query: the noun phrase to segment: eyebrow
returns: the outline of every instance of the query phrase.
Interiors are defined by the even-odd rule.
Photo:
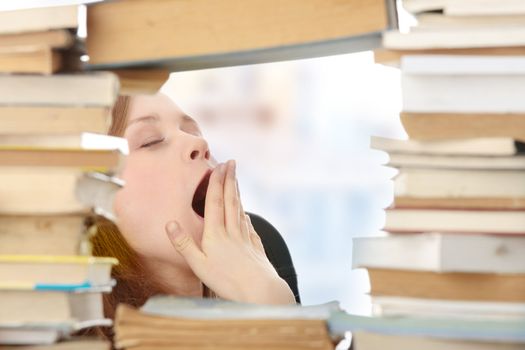
[[[128,123],[127,127],[139,122],[158,122],[160,118],[159,117],[158,115],[154,114],[150,115],[148,115],[139,117],[132,120]]]
[[[158,114],[150,114],[152,115],[147,115],[136,118],[130,121],[126,127],[126,129],[132,125],[133,125],[140,122],[159,122],[160,118]],[[182,114],[181,117],[183,122],[195,124],[196,126],[198,125],[196,121],[192,118],[186,114]]]

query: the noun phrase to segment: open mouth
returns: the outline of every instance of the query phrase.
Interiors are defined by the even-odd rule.
[[[209,183],[210,176],[212,172],[210,169],[203,177],[200,182],[196,189],[192,202],[192,208],[200,217],[204,218],[204,213],[206,196]]]

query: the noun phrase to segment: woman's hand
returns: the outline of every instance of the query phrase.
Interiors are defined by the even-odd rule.
[[[181,231],[180,227],[175,221],[170,221],[166,226],[167,233],[173,245],[186,260],[191,268],[201,281],[222,298],[232,300],[251,303],[268,304],[278,304],[295,303],[295,299],[286,281],[279,277],[275,269],[266,256],[261,240],[251,224],[249,216],[244,213],[240,199],[235,172],[235,161],[230,161],[216,167],[211,175],[205,203],[204,230],[200,249],[195,243],[191,235]]]

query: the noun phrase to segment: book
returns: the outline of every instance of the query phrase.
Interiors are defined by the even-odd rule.
[[[435,113],[476,114],[476,118],[483,119],[483,114],[496,115],[502,115],[501,122],[505,124],[505,115],[509,114],[508,118],[512,118],[514,113],[519,115],[515,117],[516,126],[520,126],[525,108],[525,103],[521,98],[521,88],[525,82],[525,75],[515,74],[499,75],[415,75],[402,73],[401,81],[403,94],[402,108],[404,112]],[[487,86],[490,86],[490,94],[487,94]]]
[[[118,178],[109,176],[101,173],[86,173],[76,180],[75,195],[79,202],[90,207],[93,207],[95,213],[103,216],[112,221],[116,221],[116,216],[113,205],[116,192],[124,186],[124,182]]]
[[[525,170],[525,155],[513,156],[503,156],[499,157],[489,156],[451,156],[429,155],[407,154],[390,153],[387,165],[392,167],[404,169],[409,168],[438,169],[459,169],[500,170]]]
[[[404,128],[409,137],[418,140],[447,140],[465,138],[502,138],[509,137],[521,142],[525,141],[525,114],[521,113],[475,113],[466,111],[457,113],[450,111],[455,108],[460,109],[476,109],[479,107],[473,107],[475,103],[474,100],[469,106],[466,101],[460,108],[461,102],[455,100],[450,96],[445,97],[442,107],[437,107],[437,100],[438,96],[431,96],[427,101],[433,100],[427,105],[422,105],[419,101],[416,105],[411,102],[407,102],[407,107],[415,109],[425,109],[429,110],[434,109],[448,110],[444,113],[438,112],[413,112],[405,111],[401,113],[400,118]],[[407,97],[408,101],[412,97]],[[493,108],[497,107],[494,103]]]
[[[392,65],[398,67],[402,57],[406,55],[455,55],[460,56],[464,55],[466,56],[470,55],[505,56],[521,56],[525,54],[525,46],[517,46],[513,47],[488,47],[466,48],[443,48],[421,49],[391,49],[381,48],[374,50],[374,63]]]
[[[471,112],[481,114],[478,119],[484,118],[487,113],[499,114],[512,113],[519,113],[522,109],[517,100],[517,95],[511,92],[512,85],[517,83],[520,78],[524,78],[525,68],[525,56],[488,56],[426,55],[408,55],[401,58],[403,94],[403,109],[407,112],[449,112],[461,114]],[[480,88],[476,84],[491,86],[491,94],[472,96]],[[490,125],[482,125],[491,119],[480,120],[481,127],[477,130],[489,129]],[[500,122],[505,123],[507,117],[513,117],[505,115],[499,118]],[[521,114],[515,121],[519,128]],[[508,126],[500,128],[508,131]],[[478,96],[485,96],[481,100]],[[446,89],[446,84],[451,85]]]
[[[489,0],[479,0],[475,1],[463,0],[455,0],[447,2],[444,12],[450,15],[462,16],[467,15],[514,15],[518,14],[525,15],[525,4],[519,0],[499,0],[496,2]]]
[[[287,1],[267,0],[250,1],[249,5],[232,0],[215,3],[204,1],[180,2],[176,0],[157,2],[141,0],[131,2],[119,1],[91,4],[87,8],[87,20],[88,34],[86,44],[90,68],[105,69],[118,67],[148,65],[165,65],[178,71],[182,70],[218,66],[247,64],[310,57],[361,50],[379,45],[380,32],[389,26],[389,13],[384,0],[369,0],[357,2],[347,2],[319,0],[309,3],[298,0]],[[172,45],[174,39],[178,45]]]
[[[14,324],[12,323],[0,324],[0,343],[4,349],[4,345],[13,345],[21,349],[27,347],[32,350],[38,347],[49,346],[50,349],[68,349],[67,342],[55,343],[62,339],[71,339],[71,334],[77,331],[91,327],[99,326],[108,327],[112,325],[111,319],[100,319],[98,320],[92,320],[85,322],[74,322],[39,325]],[[52,346],[58,346],[57,348]]]
[[[74,214],[87,213],[91,212],[91,208],[80,203],[75,195],[75,190],[78,179],[83,173],[82,169],[74,169],[55,167],[40,167],[36,168],[28,167],[7,167],[2,169],[0,176],[0,196],[2,200],[0,203],[0,213],[12,215],[25,215]]]
[[[0,190],[3,200],[0,206],[0,213],[13,215],[34,214],[58,214],[87,213],[91,211],[91,206],[100,207],[103,214],[114,218],[113,211],[113,198],[116,192],[122,187],[122,183],[108,176],[99,175],[94,185],[92,180],[85,184],[82,180],[86,172],[98,171],[113,174],[120,172],[124,164],[124,155],[115,148],[123,146],[120,138],[93,134],[83,134],[84,139],[103,143],[98,146],[106,149],[70,148],[39,148],[23,145],[8,146],[0,147],[0,164],[2,168]],[[95,178],[97,175],[88,175]]]
[[[332,312],[340,309],[338,301],[334,301],[321,304],[306,306],[302,306],[294,304],[278,305],[266,305],[262,308],[255,304],[244,303],[218,299],[208,299],[189,297],[180,297],[164,295],[150,297],[145,304],[141,307],[141,311],[146,314],[178,318],[197,319],[203,319],[207,320],[214,319],[220,320],[233,319],[239,320],[260,319],[281,319],[285,320],[298,319],[327,319]]]
[[[483,48],[486,47],[516,47],[525,46],[525,27],[504,27],[506,28],[469,29],[412,31],[408,33],[402,33],[398,31],[388,31],[383,34],[382,42],[384,48],[398,50],[433,49]]]
[[[96,133],[82,132],[83,133],[54,135],[44,134],[14,134],[0,135],[0,149],[22,149],[28,152],[35,150],[49,152],[55,150],[71,152],[81,152],[81,150],[94,150],[114,152],[116,150],[125,155],[129,154],[129,149],[127,141],[125,138]],[[108,167],[119,168],[121,160],[117,159],[116,163]],[[118,158],[123,157],[122,155],[115,157]]]
[[[525,303],[499,302],[486,302],[445,300],[382,296],[373,296],[371,301],[374,315],[386,317],[413,317],[458,319],[485,320],[503,320],[510,319],[519,320],[525,318]]]
[[[525,4],[519,0],[500,0],[496,1],[488,0],[403,0],[403,7],[408,11],[414,13],[439,10],[446,14],[457,16],[480,15],[487,15],[491,16],[498,15],[506,15],[525,14]]]
[[[136,68],[130,69],[115,69],[111,71],[118,76],[120,83],[120,94],[124,95],[143,94],[154,94],[159,91],[164,83],[168,80],[170,72],[166,69],[162,68],[148,68],[144,69]]]
[[[83,106],[40,106],[24,105],[20,106],[0,105],[0,139],[8,139],[17,135],[23,135],[27,137],[30,135],[44,135],[54,138],[58,140],[57,135],[77,134],[83,132],[88,132],[106,134],[109,130],[111,122],[111,115],[109,107]]]
[[[407,11],[413,14],[422,13],[420,12],[442,11],[447,4],[447,0],[404,0],[402,4],[403,8]]]
[[[436,209],[412,209],[399,208],[395,209],[387,209],[386,214],[386,221],[384,230],[390,232],[410,233],[427,232],[437,232],[478,233],[516,235],[520,235],[525,234],[525,211],[521,210],[458,210]]]
[[[367,331],[380,334],[395,335],[417,336],[426,337],[434,339],[443,339],[470,340],[484,342],[511,343],[516,343],[522,346],[525,341],[525,335],[523,331],[525,324],[524,320],[487,321],[467,320],[436,319],[401,317],[397,318],[381,317],[372,317],[352,315],[343,311],[332,313],[328,321],[328,325],[332,334],[337,335],[343,335],[349,331],[353,333],[361,331]]]
[[[125,160],[124,156],[119,150],[113,149],[56,148],[41,148],[22,146],[4,146],[0,148],[0,165],[3,167],[33,167],[35,171],[40,167],[80,168],[84,171],[98,171],[112,173],[118,173],[123,166]]]
[[[5,346],[2,347],[3,350],[110,350],[111,346],[110,342],[105,340],[95,338],[87,337],[74,337],[54,344],[44,345],[27,345]],[[1,331],[0,329],[0,339],[1,337]]]
[[[108,215],[112,215],[112,206],[114,194],[122,187],[122,182],[110,176],[88,172],[97,171],[112,174],[119,172],[123,165],[124,157],[119,151],[103,149],[45,149],[17,147],[0,149],[0,158],[3,171],[0,177],[4,182],[0,187],[0,192],[5,200],[0,206],[0,212],[7,214],[49,214],[62,212],[67,213],[85,212],[91,206],[101,206]],[[85,176],[95,180],[84,180]]]
[[[472,75],[476,76],[481,75],[485,76],[490,75],[512,75],[514,74],[521,75],[525,74],[525,56],[465,55],[406,55],[401,57],[401,69],[404,74],[417,75]]]
[[[84,223],[85,219],[84,215],[61,215],[47,216],[43,215],[33,216],[12,216],[0,215],[0,255],[12,255],[19,254],[24,255],[28,254],[33,255],[85,255],[90,254],[89,235]]]
[[[498,342],[454,340],[446,339],[439,339],[428,337],[407,335],[387,334],[375,333],[371,331],[358,331],[352,333],[354,346],[355,350],[382,350],[387,348],[409,350],[418,350],[422,349],[429,350],[440,350],[444,349],[451,350],[517,350],[523,348],[523,343],[518,343]]]
[[[172,319],[164,317],[145,315],[124,305],[119,305],[117,309],[117,318],[115,322],[115,348],[160,349],[203,349],[211,347],[215,349],[275,349],[279,350],[289,349],[293,350],[306,349],[333,349],[334,345],[326,328],[326,322],[322,320],[248,320],[215,320],[211,321],[201,320]]]
[[[103,292],[108,293],[112,289],[108,287],[104,289],[85,289],[66,291],[68,290],[48,290],[44,291],[24,290],[6,290],[0,289],[0,324],[10,323],[29,324],[35,324],[81,322],[100,319],[104,319],[102,296]]]
[[[21,33],[44,31],[57,29],[74,28],[78,27],[79,5],[70,5],[66,6],[45,7],[10,11],[0,11],[0,34]]]
[[[421,271],[444,272],[499,273],[525,273],[525,263],[523,256],[525,249],[525,236],[518,237],[449,233],[423,233],[419,234],[400,234],[377,237],[354,238],[352,252],[352,268],[406,269]]]
[[[524,198],[525,196],[525,184],[523,180],[525,172],[521,170],[492,170],[445,169],[403,168],[394,179],[394,192],[396,196],[434,198]]]
[[[515,155],[525,150],[525,144],[517,142],[511,138],[488,138],[431,140],[423,141],[411,139],[407,140],[401,140],[372,136],[370,143],[371,148],[384,151],[393,154],[438,155],[477,156],[510,156]]]
[[[65,106],[70,107],[74,106],[83,107],[93,106],[94,107],[111,107],[117,97],[119,85],[118,79],[114,74],[106,72],[96,72],[98,73],[82,74],[36,75],[0,75],[0,105],[18,106],[23,105],[28,106]]]
[[[525,209],[525,198],[515,197],[422,197],[400,196],[395,196],[394,205],[397,208],[423,208],[446,209],[489,209],[500,210],[505,209],[512,210]]]
[[[51,328],[46,328],[42,327],[38,328],[30,327],[23,327],[19,325],[15,326],[9,325],[7,327],[0,325],[0,334],[1,344],[17,345],[34,344],[40,345],[47,344],[52,344],[58,341],[62,335],[61,331]]]
[[[0,289],[28,289],[41,290],[58,289],[62,288],[67,290],[106,286],[112,286],[111,273],[112,266],[119,262],[114,258],[85,256],[59,256],[37,255],[0,255]]]
[[[74,33],[69,30],[61,29],[49,30],[32,32],[0,35],[0,53],[4,50],[19,47],[33,47],[37,46],[44,47],[48,47],[54,49],[64,49],[73,45],[75,41]]]
[[[0,73],[30,73],[45,74],[49,75],[58,71],[61,69],[63,60],[61,55],[50,47],[36,46],[20,46],[6,50],[7,49],[0,47]]]
[[[397,140],[375,137],[371,139],[371,148],[388,152],[390,158],[389,165],[401,168],[400,172],[395,179],[395,208],[473,209],[525,209],[525,198],[514,191],[520,188],[521,181],[516,179],[522,175],[515,175],[516,180],[512,183],[518,187],[509,188],[505,192],[505,185],[494,186],[495,181],[500,182],[504,179],[510,179],[512,172],[470,171],[461,171],[469,168],[482,170],[494,168],[514,167],[510,164],[521,159],[520,153],[523,147],[522,143],[503,138],[439,140],[420,141],[415,140]],[[433,183],[432,187],[426,184]],[[498,193],[500,189],[504,191]]]
[[[429,12],[416,14],[417,26],[411,27],[411,30],[448,30],[484,28],[519,27],[523,26],[525,19],[525,15],[475,15],[461,16],[445,15],[441,13]]]
[[[115,347],[120,348],[133,347],[144,348],[201,349],[210,346],[217,349],[241,349],[245,348],[256,349],[333,349],[334,345],[326,327],[326,320],[332,311],[338,309],[335,303],[304,308],[298,305],[284,305],[280,306],[247,304],[209,300],[200,301],[187,299],[178,300],[173,297],[154,297],[152,301],[148,301],[140,311],[123,304],[118,305],[115,322]]]
[[[474,301],[505,302],[512,302],[523,303],[525,299],[525,274],[446,273],[410,270],[367,268],[371,286],[370,294],[374,296],[393,296],[428,299]]]

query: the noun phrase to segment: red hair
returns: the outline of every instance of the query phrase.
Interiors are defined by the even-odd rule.
[[[140,257],[131,247],[115,224],[101,216],[92,217],[90,224],[95,226],[96,234],[91,237],[92,251],[93,256],[109,256],[117,258],[120,263],[112,269],[112,276],[117,282],[111,293],[103,295],[105,317],[114,319],[116,307],[120,303],[125,303],[139,308],[151,295],[162,293],[161,289],[147,273],[144,265]],[[129,108],[132,98],[128,96],[119,96],[112,110],[112,121],[108,135],[123,137],[127,122]],[[102,335],[109,339],[113,338],[112,328],[100,328],[94,330],[98,335]]]

